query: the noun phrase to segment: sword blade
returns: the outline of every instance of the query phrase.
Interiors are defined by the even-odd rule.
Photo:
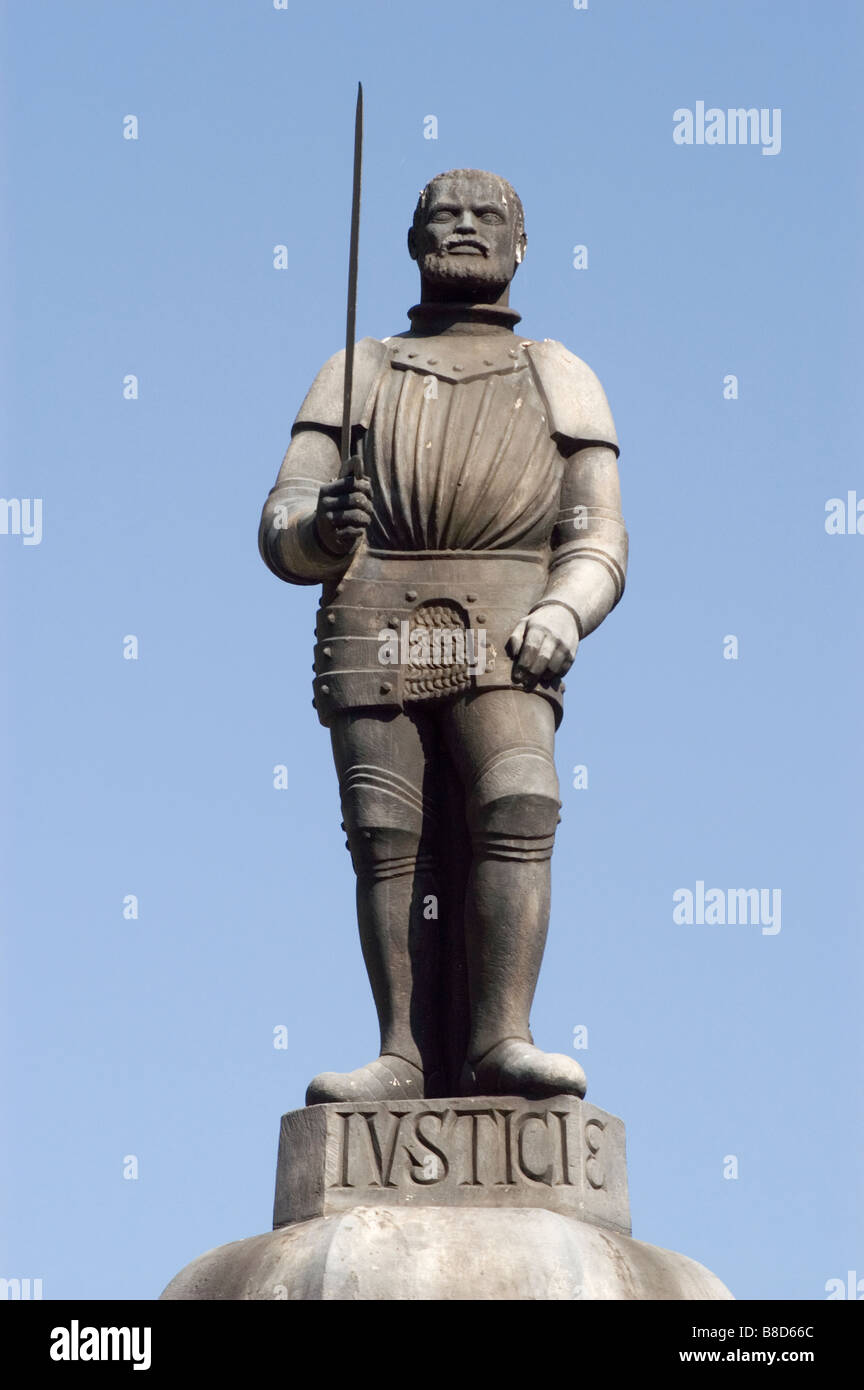
[[[347,305],[345,371],[344,378],[341,438],[341,450],[343,469],[351,454],[351,399],[353,379],[358,262],[362,160],[363,118],[363,101],[362,84],[358,82],[358,88],[355,117],[354,152]],[[357,468],[357,474],[362,477],[362,468]]]

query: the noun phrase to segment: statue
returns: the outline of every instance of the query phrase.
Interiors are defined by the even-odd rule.
[[[324,1072],[309,1082],[305,1107],[281,1115],[272,1231],[208,1251],[179,1272],[161,1295],[165,1300],[726,1300],[732,1296],[716,1276],[686,1256],[632,1239],[623,1121],[583,1099],[587,1079],[576,1059],[535,1047],[528,1021],[549,925],[551,859],[560,806],[553,754],[566,676],[581,643],[620,601],[628,542],[620,510],[616,432],[602,388],[590,368],[559,342],[518,337],[508,290],[526,249],[522,204],[509,182],[489,172],[461,169],[438,175],[421,191],[407,239],[422,285],[405,333],[356,341],[355,324],[363,90],[357,89],[346,347],[321,368],[298,412],[287,452],[262,514],[258,541],[265,563],[283,581],[322,586],[314,659],[314,705],[331,738],[347,841],[356,875],[358,927],[380,1025],[380,1056],[346,1073]]]
[[[290,584],[322,584],[314,665],[314,705],[331,737],[347,840],[356,874],[359,931],[381,1030],[380,1057],[346,1074],[323,1073],[308,1086],[307,1104],[457,1096],[582,1097],[587,1079],[575,1058],[542,1052],[533,1042],[528,1019],[544,949],[550,910],[550,864],[560,807],[553,752],[566,676],[580,644],[618,603],[624,587],[627,538],[620,510],[616,431],[602,387],[589,367],[559,342],[522,339],[508,290],[526,249],[522,204],[509,182],[487,171],[457,170],[435,176],[419,195],[407,246],[420,271],[420,302],[408,311],[411,328],[392,337],[357,341],[350,380],[350,457],[344,463],[340,440],[346,353],[339,352],[322,367],[297,414],[287,452],[262,514],[259,549],[270,570]]]
[[[510,184],[492,173],[462,169],[438,175],[420,193],[407,243],[421,277],[420,303],[409,310],[410,329],[389,338],[357,340],[354,326],[363,90],[357,104],[346,348],[324,364],[300,408],[279,476],[264,506],[258,541],[267,566],[287,583],[322,585],[312,686],[319,720],[330,732],[348,844],[356,876],[360,938],[380,1024],[380,1056],[351,1071],[321,1073],[309,1083],[305,1106],[281,1116],[272,1231],[209,1250],[182,1270],[161,1294],[165,1300],[728,1300],[732,1294],[712,1273],[686,1256],[632,1239],[623,1121],[585,1100],[585,1073],[574,1058],[535,1047],[528,1022],[549,923],[551,856],[560,806],[553,754],[566,676],[582,640],[606,618],[624,591],[627,539],[620,511],[616,432],[602,388],[590,368],[556,341],[519,338],[508,289],[526,248],[522,206]]]

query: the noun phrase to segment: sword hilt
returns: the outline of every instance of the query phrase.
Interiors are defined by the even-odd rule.
[[[340,478],[352,473],[356,480],[367,477],[363,458],[361,441],[357,440],[353,453],[349,446],[343,457],[340,473]]]

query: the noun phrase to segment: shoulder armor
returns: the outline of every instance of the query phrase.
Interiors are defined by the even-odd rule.
[[[588,365],[556,340],[547,340],[526,344],[525,349],[530,361],[535,381],[546,406],[550,434],[558,441],[567,440],[582,446],[591,444],[609,446],[619,453],[618,440],[611,412],[601,383]]]
[[[338,430],[342,424],[345,348],[331,357],[321,369],[306,396],[295,419],[294,428],[304,425],[317,425]],[[368,428],[381,369],[386,364],[389,349],[385,343],[369,336],[356,342],[353,371],[351,424],[356,427]]]

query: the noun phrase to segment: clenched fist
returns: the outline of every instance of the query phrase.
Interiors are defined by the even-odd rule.
[[[547,684],[564,676],[572,664],[579,644],[579,629],[573,613],[564,605],[550,601],[519,622],[507,642],[507,652],[514,659],[513,680],[529,688],[540,682]]]
[[[371,497],[371,485],[367,477],[356,479],[352,471],[332,482],[321,485],[316,511],[315,525],[319,540],[324,549],[335,555],[344,555],[350,552],[364,534],[373,516],[373,507]]]

